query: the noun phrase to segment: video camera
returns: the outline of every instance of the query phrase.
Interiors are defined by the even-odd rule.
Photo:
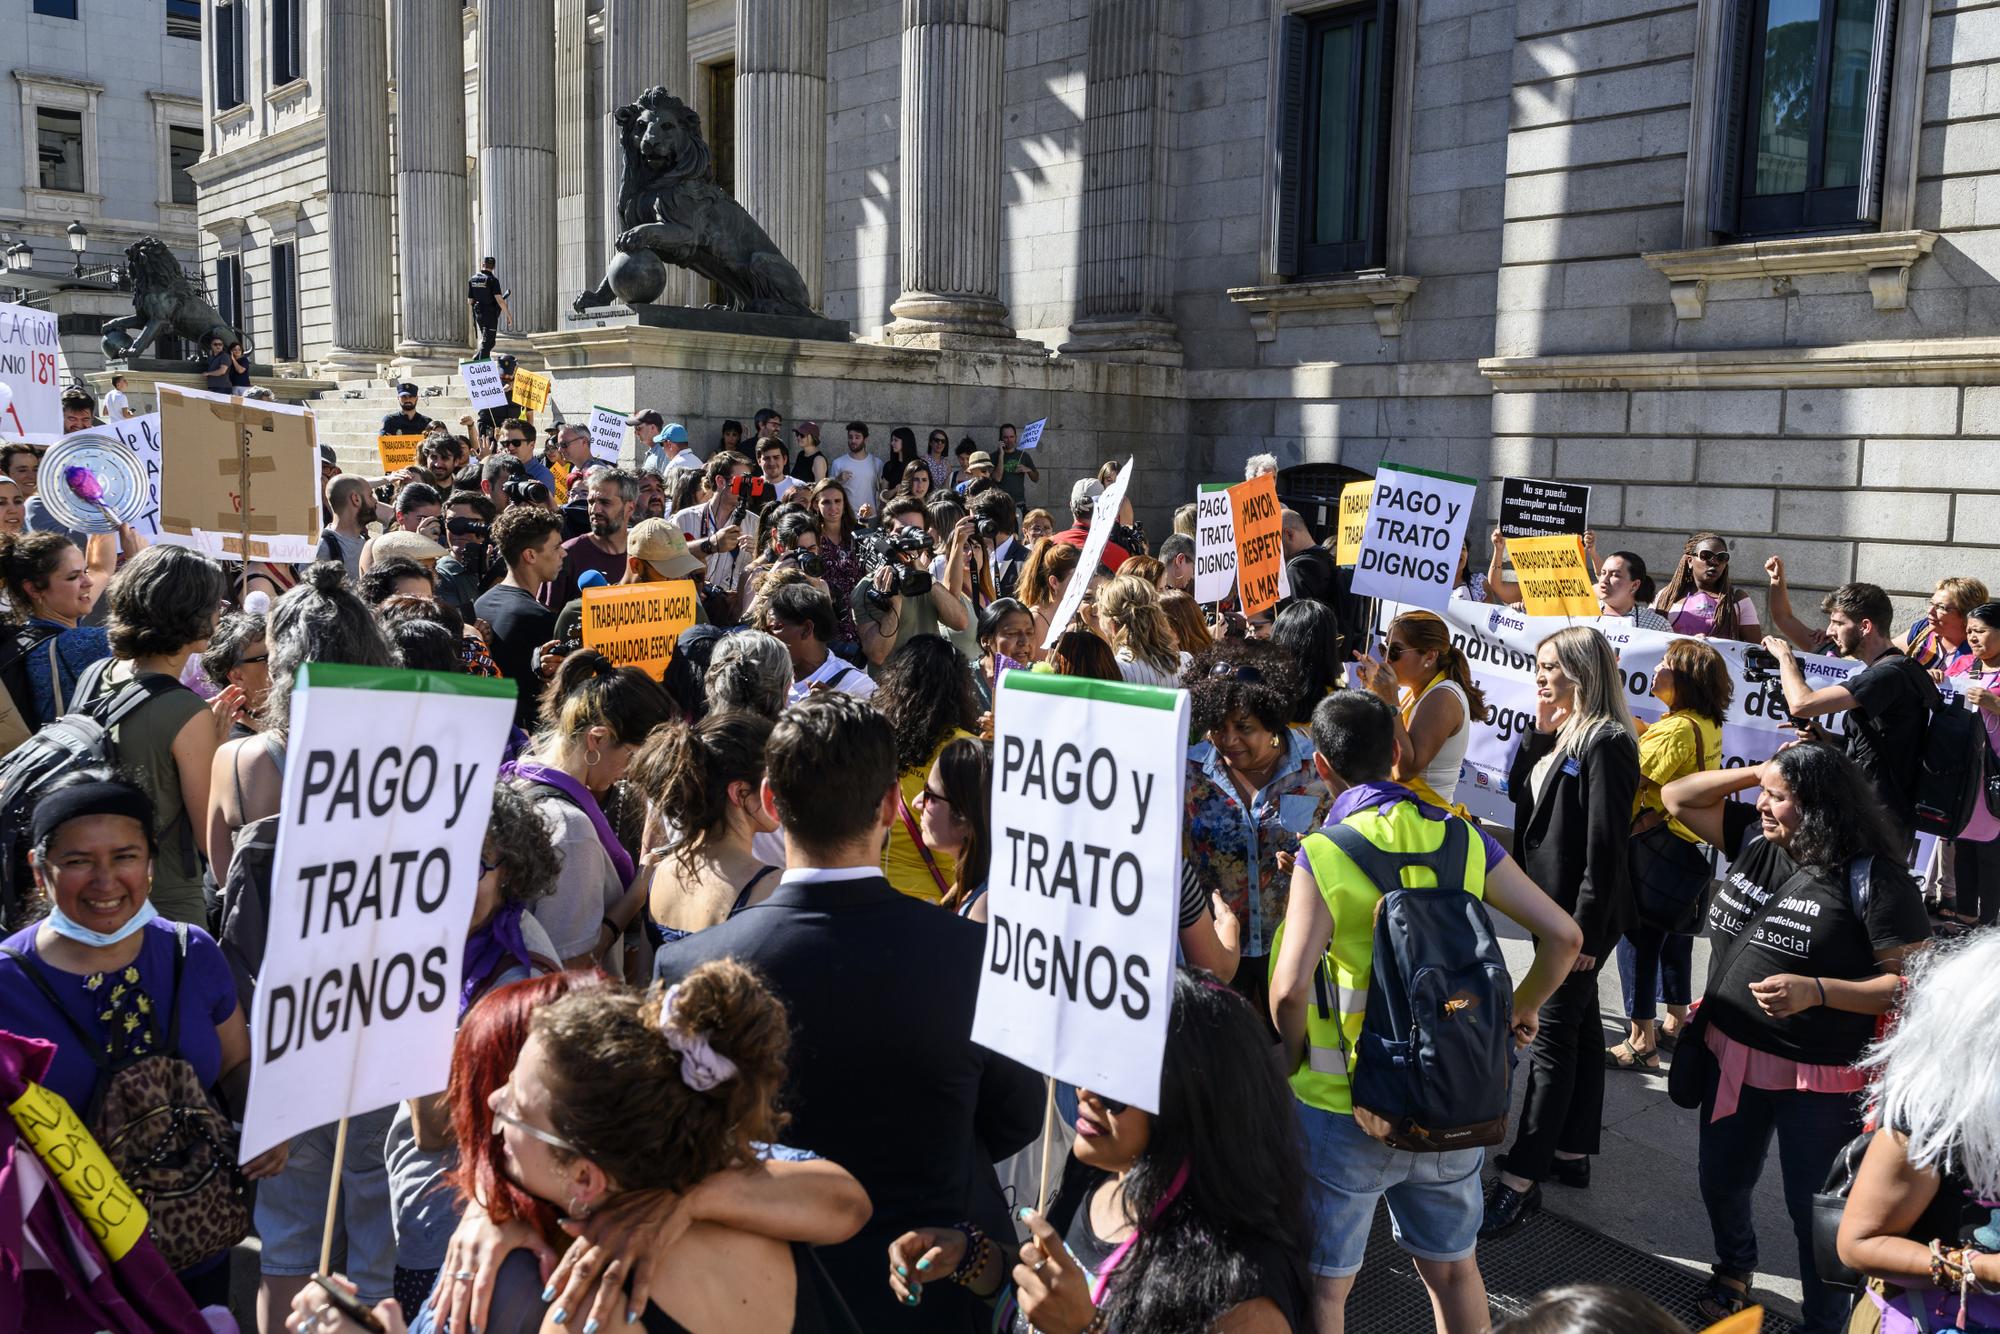
[[[1779,662],[1775,654],[1764,647],[1753,645],[1745,648],[1743,655],[1744,679],[1752,684],[1764,684],[1775,680],[1779,673]]]
[[[907,563],[902,557],[913,554],[928,554],[932,548],[932,537],[922,529],[898,527],[884,535],[882,542],[889,568],[895,570],[895,578],[891,589],[886,593],[878,589],[872,581],[864,585],[866,600],[879,610],[887,610],[892,596],[919,597],[928,594],[933,586],[933,579],[927,567]]]

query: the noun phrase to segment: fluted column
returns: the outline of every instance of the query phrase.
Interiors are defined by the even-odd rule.
[[[1177,365],[1183,361],[1170,306],[1167,190],[1173,141],[1170,91],[1180,69],[1178,0],[1095,0],[1091,8],[1086,75],[1085,172],[1081,244],[1081,314],[1062,352],[1071,355],[1115,355],[1117,359]]]
[[[596,284],[604,265],[596,243],[600,233],[595,164],[591,150],[592,125],[589,113],[593,64],[588,32],[588,0],[556,0],[555,27],[556,72],[557,192],[555,200],[558,310],[566,310],[575,295]]]
[[[933,341],[938,335],[1009,339],[1013,333],[999,290],[1003,54],[1006,18],[1005,0],[903,0],[900,202],[902,296],[890,307],[895,319],[883,332],[890,341]]]
[[[448,4],[394,4],[397,109],[395,181],[399,230],[397,262],[400,333],[396,356],[409,369],[422,362],[451,363],[468,348],[469,322],[464,283],[471,272],[465,102],[462,79],[447,76],[463,64],[462,14]]]
[[[557,194],[555,88],[555,0],[482,0],[479,17],[479,82],[481,242],[483,253],[496,256],[498,274],[511,292],[509,304],[517,333],[545,332],[556,327],[557,295],[556,226],[550,210]]]
[[[825,229],[827,0],[737,0],[736,196],[801,275],[815,310],[821,307],[824,289],[824,237]]]
[[[603,225],[602,255],[610,257],[616,236],[624,229],[616,211],[622,155],[615,116],[618,108],[633,103],[652,86],[663,86],[684,102],[688,96],[689,66],[687,0],[604,0],[605,97],[601,110]],[[668,294],[679,293],[680,273],[670,273]],[[660,299],[671,304],[671,295]]]
[[[389,138],[387,29],[383,0],[327,0],[324,33],[327,185],[326,214],[332,345],[324,361],[335,367],[370,370],[391,355],[394,338],[394,310],[391,294],[392,254],[392,174]]]

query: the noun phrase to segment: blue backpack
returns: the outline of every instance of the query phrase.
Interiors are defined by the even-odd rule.
[[[1391,1147],[1416,1152],[1442,1152],[1498,1144],[1506,1137],[1513,1065],[1511,976],[1480,899],[1464,889],[1469,831],[1464,819],[1450,818],[1441,846],[1431,853],[1387,853],[1351,826],[1337,825],[1324,831],[1382,893],[1374,918],[1372,974],[1363,1024],[1350,1065],[1352,1104],[1357,1126]],[[1412,866],[1428,867],[1436,876],[1436,887],[1406,888],[1401,871]]]

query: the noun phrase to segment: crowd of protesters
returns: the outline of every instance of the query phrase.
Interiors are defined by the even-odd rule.
[[[35,458],[0,452],[0,575],[13,624],[0,665],[20,741],[65,715],[119,708],[117,771],[82,771],[40,795],[1,886],[11,934],[0,948],[0,1075],[24,1067],[91,1119],[113,1070],[154,1057],[223,1138],[242,1111],[271,843],[281,815],[291,688],[304,662],[420,667],[512,681],[516,723],[486,834],[446,1089],[348,1122],[337,1211],[327,1214],[336,1128],[321,1127],[217,1177],[233,1186],[160,1205],[161,1268],[194,1307],[226,1301],[231,1247],[257,1234],[261,1329],[356,1329],[312,1273],[329,1222],[344,1260],[332,1283],[392,1330],[679,1330],[1340,1331],[1381,1199],[1448,1332],[1491,1324],[1476,1248],[1541,1209],[1543,1186],[1590,1187],[1609,1071],[1674,1067],[1700,1120],[1700,1185],[1717,1255],[1701,1309],[1718,1320],[1747,1305],[1759,1257],[1749,1200],[1775,1136],[1811,1331],[1842,1329],[1855,1296],[1816,1267],[1813,1196],[1865,1126],[1875,1127],[1838,1240],[1889,1328],[1994,1328],[2000,1219],[1965,1202],[1995,1199],[1994,1044],[1971,1008],[1994,987],[1989,937],[1932,947],[1931,888],[1946,932],[2000,915],[2000,818],[1984,813],[1912,874],[1916,757],[1940,688],[1958,692],[2000,742],[2000,606],[1975,579],[1944,579],[1920,621],[1898,629],[1882,589],[1848,583],[1825,597],[1823,628],[1800,621],[1774,556],[1764,622],[1717,534],[1691,536],[1661,586],[1638,553],[1587,550],[1603,616],[1675,635],[1650,685],[1665,718],[1636,723],[1610,640],[1579,623],[1536,646],[1536,711],[1512,761],[1512,829],[1487,831],[1455,805],[1462,760],[1489,706],[1444,618],[1409,610],[1380,633],[1300,513],[1283,516],[1294,598],[1254,617],[1194,602],[1191,513],[1154,545],[1127,508],[1092,534],[1110,468],[1071,487],[1067,513],[1022,512],[1039,472],[1009,425],[991,446],[849,421],[837,445],[765,408],[700,452],[684,426],[640,412],[634,466],[594,464],[587,431],[499,408],[447,427],[406,384],[384,433],[424,435],[415,466],[389,478],[326,473],[318,562],[242,569],[123,530],[85,539],[6,524],[8,492],[34,496]],[[1044,1081],[970,1040],[988,912],[995,698],[1010,669],[1189,691],[1176,974],[1157,1114],[1067,1086],[1052,1202],[1039,1213],[1001,1184],[1043,1127]],[[1510,1002],[1527,1101],[1505,1149],[1411,1149],[1359,1114],[1347,1056],[1362,1033],[1382,882],[1336,828],[1481,900],[1535,940]],[[583,646],[581,606],[590,588],[692,580],[696,613],[661,680]],[[1722,728],[1734,682],[1713,639],[1759,644],[1801,739],[1764,764],[1725,768]],[[1637,1296],[1581,1288],[1551,1295],[1519,1328],[1656,1328]],[[1599,972],[1617,958],[1629,1031],[1606,1051],[1598,1009]],[[1485,574],[1462,572],[1458,597],[1516,602],[1498,533]],[[1796,655],[1813,649],[1855,660],[1843,684],[1811,688]],[[51,1268],[23,1275],[30,1311],[78,1300]],[[1643,906],[1678,893],[1707,905],[1670,922]],[[1710,949],[1705,995],[1693,995],[1695,935]],[[1079,575],[1084,596],[1069,625],[1053,619]],[[1901,1006],[1905,1023],[1878,1046],[1879,1017]]]

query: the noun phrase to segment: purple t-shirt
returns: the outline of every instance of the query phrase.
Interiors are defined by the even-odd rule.
[[[43,1085],[62,1095],[81,1116],[85,1114],[97,1080],[97,1068],[90,1053],[78,1047],[75,1027],[51,1010],[43,992],[19,973],[23,967],[34,967],[57,994],[74,1025],[102,1040],[106,1026],[96,1017],[101,1005],[84,987],[85,976],[61,971],[41,961],[34,944],[37,926],[28,926],[0,943],[0,947],[27,956],[31,963],[0,953],[0,1030],[51,1041],[58,1047]],[[238,1006],[234,980],[217,944],[204,930],[189,925],[187,954],[179,995],[180,1038],[178,1054],[189,1061],[204,1088],[213,1087],[220,1074],[221,1053],[216,1029]],[[143,928],[143,943],[135,961],[144,993],[160,1004],[172,982],[177,946],[174,924],[160,917]],[[172,1016],[164,1007],[159,1012],[164,1025]]]

